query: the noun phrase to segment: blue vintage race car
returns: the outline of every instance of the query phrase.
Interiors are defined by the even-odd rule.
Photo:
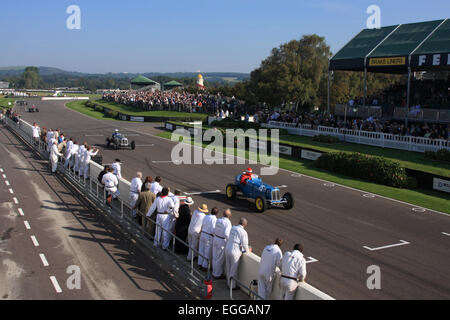
[[[244,197],[250,198],[255,200],[255,204],[257,212],[264,212],[268,208],[275,206],[281,206],[288,210],[293,208],[294,204],[294,200],[291,193],[287,192],[281,197],[280,189],[263,183],[261,179],[255,175],[245,184],[240,184],[241,176],[243,175],[237,175],[233,184],[228,184],[226,188],[226,196],[228,200],[234,200],[238,192],[242,193]]]

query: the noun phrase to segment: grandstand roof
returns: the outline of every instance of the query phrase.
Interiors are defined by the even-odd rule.
[[[184,85],[174,80],[173,80],[171,81],[170,81],[164,84],[164,86],[182,86]]]
[[[131,80],[131,84],[142,85],[150,85],[158,83],[150,79],[140,75],[135,78]]]
[[[404,24],[385,27],[378,29],[364,29],[331,58],[329,70],[363,71],[367,67],[368,72],[401,73],[407,73],[409,65],[414,70],[431,70],[435,69],[450,70],[450,20],[446,19],[416,23]]]

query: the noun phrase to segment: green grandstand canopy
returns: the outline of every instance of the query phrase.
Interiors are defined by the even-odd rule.
[[[380,28],[381,29],[364,29],[357,35],[353,39],[331,58],[329,69],[334,70],[361,71],[389,73],[408,73],[408,66],[413,70],[450,70],[450,19],[439,20],[417,23],[404,24]]]
[[[158,83],[154,81],[143,76],[140,75],[135,78],[131,80],[131,84],[136,85],[150,85]]]
[[[182,86],[184,85],[174,80],[173,80],[171,81],[170,81],[164,84],[164,86]]]

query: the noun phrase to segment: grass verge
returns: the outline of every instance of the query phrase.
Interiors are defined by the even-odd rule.
[[[426,208],[450,214],[450,196],[436,191],[417,189],[419,190],[400,189],[376,184],[330,172],[316,168],[313,161],[305,160],[295,160],[285,157],[280,157],[279,167],[287,170],[332,182],[386,197],[402,201]],[[163,132],[156,135],[166,139],[171,139],[171,132]],[[205,147],[209,144],[204,143],[200,146]],[[246,151],[247,160],[250,152]],[[236,155],[237,150],[234,148],[234,155]]]
[[[86,115],[93,118],[103,120],[117,120],[106,116],[104,113],[100,112],[88,107],[85,105],[86,101],[80,101],[75,101],[67,103],[66,105],[68,108]]]
[[[14,101],[18,99],[14,98],[5,98],[4,96],[0,96],[0,107],[1,109],[5,108],[9,108],[13,106]],[[8,103],[11,103],[11,106],[8,105]]]

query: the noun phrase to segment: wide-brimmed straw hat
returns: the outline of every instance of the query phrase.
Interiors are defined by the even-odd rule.
[[[202,204],[198,209],[200,211],[204,213],[207,213],[208,211],[208,206],[206,204]]]

